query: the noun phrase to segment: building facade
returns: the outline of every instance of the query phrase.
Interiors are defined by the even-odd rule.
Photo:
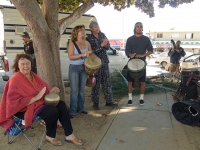
[[[153,47],[155,51],[168,51],[170,47],[171,49],[172,43],[171,45],[171,40],[172,38],[175,42],[178,40],[182,41],[181,42],[181,47],[183,47],[186,51],[195,53],[199,53],[200,51],[200,31],[181,31],[175,30],[171,29],[173,30],[163,31],[154,31],[149,33],[149,36],[152,42]]]

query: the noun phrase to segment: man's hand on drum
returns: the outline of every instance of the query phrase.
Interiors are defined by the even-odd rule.
[[[136,55],[136,53],[132,54],[129,54],[130,59],[131,58],[134,58]]]
[[[50,91],[50,93],[59,93],[60,91],[61,90],[57,87],[53,87]]]
[[[139,58],[145,57],[145,55],[143,54],[138,54],[134,57]]]

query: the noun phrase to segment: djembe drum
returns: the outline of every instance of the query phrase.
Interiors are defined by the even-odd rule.
[[[139,59],[132,59],[128,62],[127,66],[130,76],[134,79],[132,84],[133,88],[140,88],[140,84],[139,79],[140,78],[145,74],[145,62],[143,60]]]
[[[96,56],[95,57],[89,56],[85,59],[85,61],[84,62],[86,74],[88,75],[86,86],[90,87],[94,87],[96,84],[96,80],[94,76],[98,73],[99,69],[101,66],[101,59]]]
[[[55,106],[59,103],[60,99],[60,96],[57,94],[53,93],[49,93],[45,95],[44,100],[45,104],[50,105],[54,105]]]

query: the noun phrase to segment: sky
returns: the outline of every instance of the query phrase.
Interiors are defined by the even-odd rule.
[[[105,7],[101,5],[97,4],[87,12],[86,13],[86,14],[90,14],[95,16],[99,24],[101,31],[104,32],[109,39],[127,39],[128,37],[133,35],[133,31],[135,23],[138,22],[142,22],[143,24],[143,34],[148,33],[154,31],[169,30],[170,28],[174,28],[175,30],[194,31],[200,31],[200,0],[194,0],[194,2],[186,4],[179,5],[179,7],[177,8],[172,8],[168,6],[165,6],[165,8],[159,9],[157,5],[159,4],[155,1],[154,7],[155,13],[155,17],[151,18],[147,15],[139,10],[134,6],[125,9],[120,12],[121,11],[114,10],[113,6],[107,6]],[[10,4],[8,1],[4,0],[0,0],[0,4],[2,4],[6,5]]]
[[[120,12],[116,10],[111,6],[104,7],[100,5],[97,4],[91,9],[86,13],[88,13],[93,15],[96,16],[98,22],[102,32],[104,32],[108,38],[112,39],[116,39],[118,38],[123,39],[127,39],[128,37],[133,35],[133,31],[135,23],[138,22],[142,22],[143,26],[144,34],[152,31],[169,30],[170,28],[174,28],[176,30],[196,30],[200,31],[200,0],[195,0],[192,3],[179,5],[179,7],[177,8],[172,8],[168,6],[162,9],[158,9],[158,3],[156,4],[155,2],[154,7],[155,13],[155,17],[151,18],[133,6],[125,9]]]

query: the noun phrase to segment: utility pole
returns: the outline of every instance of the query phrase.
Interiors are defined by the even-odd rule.
[[[122,48],[124,49],[124,9],[122,10],[123,12],[123,38],[122,43],[123,41],[122,45],[123,44]]]

